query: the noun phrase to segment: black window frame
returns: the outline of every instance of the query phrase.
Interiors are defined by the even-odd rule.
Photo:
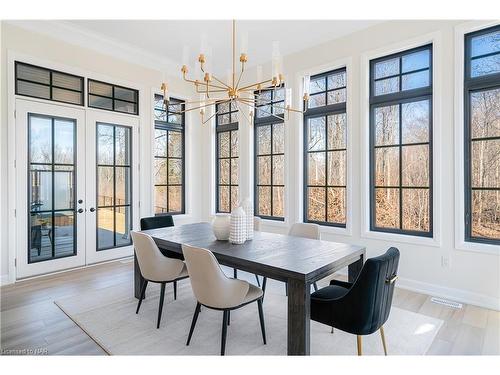
[[[348,219],[347,182],[349,160],[347,160],[347,152],[348,144],[347,140],[349,137],[346,123],[346,141],[345,148],[339,149],[328,150],[328,124],[327,116],[345,114],[347,119],[347,66],[311,76],[311,80],[315,80],[319,78],[324,78],[325,82],[325,90],[315,92],[315,95],[324,94],[326,99],[329,92],[346,89],[346,101],[312,108],[307,108],[303,117],[303,223],[313,223],[326,226],[342,228],[346,228]],[[325,117],[325,149],[320,151],[326,153],[325,164],[325,185],[309,185],[308,164],[308,154],[319,151],[308,151],[308,133],[309,129],[308,124],[308,120],[320,117]],[[328,178],[327,174],[328,168],[328,151],[346,151],[346,186],[328,185]],[[328,222],[328,187],[335,188],[340,187],[345,189],[346,221],[345,223]],[[309,187],[325,188],[325,221],[313,220],[308,220],[308,207],[309,209],[308,191]],[[346,74],[346,86],[328,89],[328,77],[343,72]],[[308,104],[304,101],[304,105]]]
[[[370,60],[369,76],[370,82],[369,105],[369,153],[370,231],[430,238],[434,237],[434,229],[433,210],[434,206],[433,191],[433,44],[429,43],[418,47]],[[393,187],[399,189],[399,228],[376,227],[376,219],[375,150],[386,145],[375,146],[376,129],[375,124],[375,108],[398,105],[399,139],[398,143],[390,146],[399,147],[399,185]],[[402,143],[402,104],[418,101],[429,100],[429,117],[428,142],[412,143]],[[429,187],[422,187],[415,186],[407,187],[403,186],[402,169],[402,147],[411,145],[428,145],[429,151],[429,164],[428,169]],[[421,189],[429,189],[429,231],[403,230],[403,189]],[[403,73],[402,57],[411,54],[429,49],[429,68],[417,69]],[[429,70],[429,86],[406,90],[402,90],[403,76],[425,70]],[[375,80],[375,64],[399,57],[399,74],[386,76]],[[375,81],[399,76],[399,91],[387,94],[375,95]]]
[[[500,191],[500,187],[496,188],[486,187],[472,188],[472,143],[475,141],[500,140],[500,136],[472,138],[471,133],[471,102],[470,98],[472,93],[497,89],[500,89],[500,72],[476,77],[471,77],[471,61],[475,59],[487,56],[500,54],[500,52],[477,56],[473,58],[471,56],[471,42],[474,37],[490,33],[493,31],[500,31],[500,24],[466,34],[465,33],[464,40],[464,140],[464,211],[464,238],[466,242],[479,243],[491,245],[500,245],[500,239],[495,239],[483,237],[477,237],[472,235],[472,190]]]
[[[154,130],[159,129],[167,132],[167,139],[169,132],[177,132],[181,133],[182,139],[182,153],[181,157],[172,157],[168,156],[168,140],[167,143],[167,156],[155,156],[155,145],[153,145],[153,159],[155,160],[159,158],[167,160],[167,167],[169,159],[182,160],[182,175],[181,184],[170,184],[168,180],[168,172],[167,175],[167,184],[156,184],[153,178],[153,183],[154,187],[159,186],[165,186],[167,189],[167,210],[169,206],[168,190],[170,186],[181,186],[181,211],[169,211],[160,213],[156,213],[155,205],[153,209],[155,216],[170,215],[180,215],[185,214],[185,160],[185,112],[183,112],[185,108],[185,101],[180,99],[171,98],[169,104],[181,106],[181,112],[170,111],[169,107],[164,108],[162,103],[162,109],[155,107],[157,102],[163,103],[163,94],[154,94],[154,102],[155,104],[154,111],[159,110],[165,112],[165,117],[166,121],[158,120],[155,115],[154,126]],[[173,123],[168,121],[170,114],[181,115],[181,124]],[[154,191],[154,196],[157,194]]]
[[[85,102],[84,77],[61,71],[48,68],[19,61],[14,61],[15,83],[15,95],[46,100],[54,102],[69,104],[79,106],[85,106]],[[49,84],[29,80],[18,77],[18,66],[22,65],[31,67],[49,72],[49,76],[50,82]],[[38,96],[30,95],[19,93],[18,86],[19,81],[35,84],[49,88],[50,97],[48,98]],[[70,88],[58,86],[53,84],[53,73],[69,76],[80,80],[80,90],[70,89]],[[54,88],[73,92],[80,93],[81,103],[79,104],[77,103],[53,99],[53,90]]]
[[[87,107],[102,110],[131,115],[139,115],[139,90],[106,82],[88,78],[87,81]],[[111,97],[93,93],[91,92],[90,87],[91,82],[111,86],[112,90],[112,95]],[[109,109],[90,105],[90,95],[97,97],[111,99],[112,109]],[[131,101],[124,99],[117,98],[115,94],[115,88],[119,88],[131,91],[133,91],[135,94],[136,101]],[[135,112],[133,113],[130,112],[117,110],[115,107],[115,101],[118,101],[129,103],[135,105]]]
[[[285,102],[285,93],[283,90],[283,99],[275,100],[275,89],[285,90],[285,86],[283,84],[275,88],[267,88],[253,93],[258,97],[263,92],[270,92],[271,100],[264,103],[265,104],[255,104],[254,127],[254,214],[262,219],[268,220],[283,221],[285,220],[285,207],[283,207],[283,216],[277,216],[273,215],[273,187],[283,187],[283,195],[285,188],[285,180],[283,185],[273,183],[273,161],[275,156],[281,156],[285,157],[285,137],[283,137],[284,144],[282,153],[275,153],[273,149],[273,144],[274,125],[279,124],[284,124],[284,109],[282,113],[275,113],[275,105],[279,105],[282,103],[284,108]],[[270,176],[271,180],[269,185],[265,184],[258,184],[258,178],[259,174],[258,169],[258,156],[267,156],[271,158],[271,174]],[[271,152],[268,154],[257,154],[258,148],[258,127],[269,126],[271,130],[270,147]],[[258,188],[261,187],[270,187],[271,215],[263,215],[259,214],[259,199]],[[259,117],[257,115],[258,108],[263,107],[264,106],[270,106],[271,110],[269,116]],[[285,178],[285,169],[284,174],[283,178]]]
[[[231,213],[232,208],[231,189],[235,186],[238,190],[238,197],[239,195],[239,158],[240,150],[238,145],[238,156],[232,156],[232,131],[239,131],[239,112],[235,102],[220,102],[215,104],[215,138],[215,160],[216,164],[215,179],[215,187],[216,185],[215,194],[216,194],[215,201],[215,213]],[[229,132],[229,157],[219,157],[219,133]],[[229,211],[223,211],[219,210],[219,195],[221,186],[229,186]],[[229,159],[229,184],[220,184],[219,177],[220,159]],[[238,184],[232,184],[231,177],[232,177],[231,162],[232,159],[238,159]],[[229,123],[225,124],[220,124],[219,117],[229,114]],[[221,104],[227,104],[229,107],[229,112],[219,112],[219,108]],[[236,113],[236,121],[232,120]],[[239,133],[238,135],[238,142],[239,144]]]

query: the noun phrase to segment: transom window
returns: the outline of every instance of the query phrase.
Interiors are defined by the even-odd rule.
[[[84,106],[84,78],[78,76],[20,62],[15,61],[15,76],[16,78],[15,93],[19,95],[79,105]]]
[[[138,115],[138,90],[128,88],[112,84],[89,79],[88,82],[88,107]]]
[[[466,241],[500,244],[500,26],[497,26],[466,35],[465,40],[465,79],[464,83],[465,115],[465,224],[465,235]]]
[[[304,221],[339,227],[346,227],[347,217],[347,130],[346,93],[347,87],[346,68],[336,70],[311,77],[311,92],[308,109],[305,114],[304,121]]]
[[[155,214],[179,214],[185,212],[185,202],[184,175],[185,177],[184,157],[185,153],[184,149],[185,115],[181,112],[184,108],[184,101],[171,98],[168,106],[165,107],[163,103],[163,96],[156,94],[154,105],[155,128],[154,151],[154,210]]]
[[[229,213],[238,205],[239,195],[238,191],[239,177],[239,166],[238,117],[238,109],[235,103],[226,103],[216,103],[216,211],[222,213]]]
[[[432,45],[428,45],[418,48],[370,61],[370,149],[371,217],[370,224],[371,230],[431,237],[432,233],[432,65]]]
[[[285,88],[281,87],[280,88],[264,90],[255,93],[257,99],[256,110],[256,115],[254,119],[255,159],[255,171],[254,175],[255,181],[255,214],[265,219],[284,220],[284,196],[285,180],[284,173],[285,143],[283,118],[284,110]]]

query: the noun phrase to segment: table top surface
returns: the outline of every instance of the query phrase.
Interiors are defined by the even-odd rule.
[[[160,249],[178,252],[182,252],[181,245],[187,244],[208,249],[213,252],[220,263],[229,266],[233,266],[243,270],[278,279],[296,278],[308,281],[314,281],[354,262],[365,254],[365,248],[361,246],[292,236],[266,232],[254,231],[254,240],[249,240],[241,245],[234,245],[227,241],[217,241],[213,233],[210,223],[195,223],[143,231],[154,239]]]

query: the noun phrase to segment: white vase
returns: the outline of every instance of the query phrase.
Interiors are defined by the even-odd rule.
[[[245,212],[246,234],[246,238],[247,240],[251,240],[253,239],[254,231],[254,209],[252,201],[247,197],[242,201],[241,205],[240,205]]]
[[[229,241],[234,244],[243,244],[246,240],[246,215],[244,211],[241,207],[238,207],[233,210],[231,214],[230,227],[230,232]]]
[[[212,226],[213,232],[217,240],[223,241],[227,241],[229,239],[230,231],[230,214],[216,214],[212,222]]]

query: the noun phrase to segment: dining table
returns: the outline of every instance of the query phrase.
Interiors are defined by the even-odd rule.
[[[151,236],[164,256],[170,252],[182,254],[182,245],[186,244],[211,250],[219,263],[229,267],[287,283],[288,287],[287,336],[287,355],[310,355],[310,290],[313,283],[325,278],[338,271],[347,267],[349,281],[353,282],[361,271],[366,253],[365,247],[356,245],[313,239],[260,231],[255,231],[252,240],[248,240],[243,244],[232,244],[228,241],[220,241],[215,238],[210,223],[202,222],[142,231]],[[139,299],[142,279],[136,258],[134,270],[134,295]]]

